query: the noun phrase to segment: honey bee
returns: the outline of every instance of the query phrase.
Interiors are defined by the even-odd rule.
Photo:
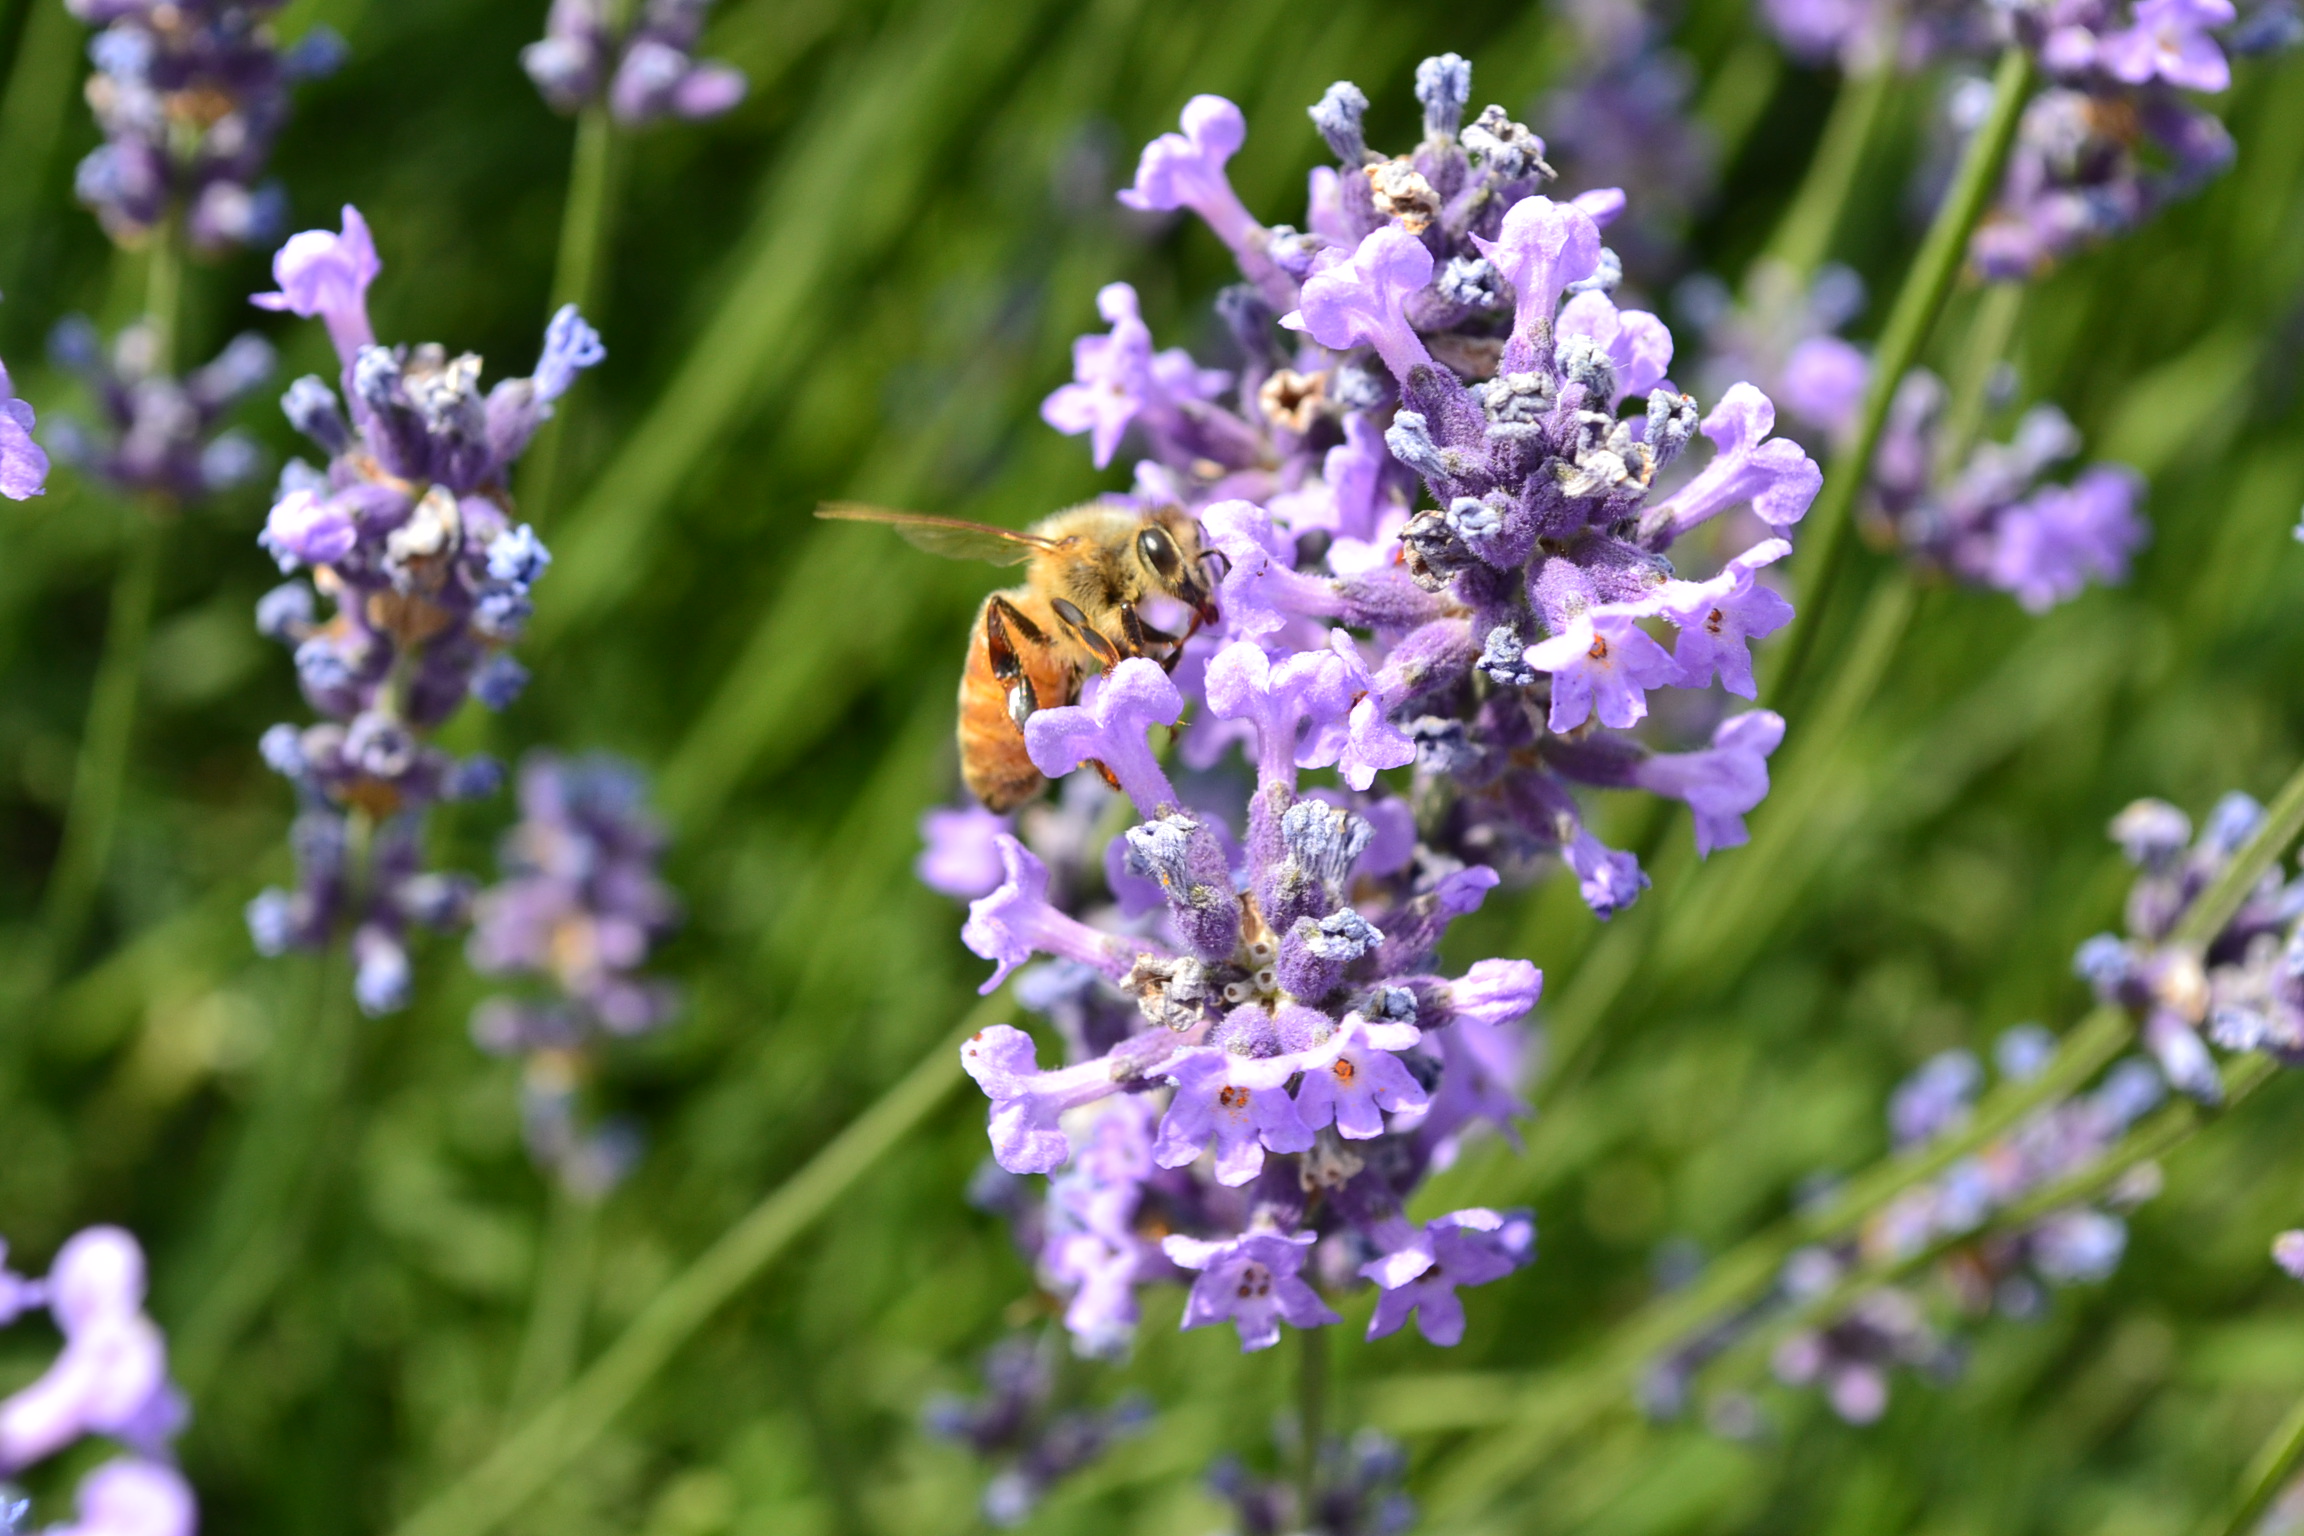
[[[1084,675],[1132,657],[1149,657],[1172,669],[1189,635],[1218,618],[1202,568],[1205,558],[1197,523],[1177,507],[1148,513],[1111,503],[1091,502],[1050,516],[1024,531],[929,515],[835,502],[817,510],[820,518],[887,524],[916,547],[943,557],[1030,565],[1024,584],[990,594],[976,615],[959,689],[957,736],[964,781],[989,810],[1004,813],[1037,795],[1046,783],[1025,750],[1024,724],[1036,710],[1076,702]],[[1169,596],[1192,610],[1192,624],[1181,637],[1155,627],[1139,611],[1146,597]]]

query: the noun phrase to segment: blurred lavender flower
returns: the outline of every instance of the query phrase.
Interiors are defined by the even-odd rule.
[[[2103,1281],[2117,1268],[2126,1245],[2125,1213],[2161,1188],[2157,1164],[2137,1164],[2098,1202],[2059,1209],[2014,1230],[1987,1231],[1996,1214],[2098,1161],[2167,1093],[2162,1073],[2146,1060],[2131,1059],[2115,1064],[2093,1088],[2037,1110],[2007,1133],[1886,1205],[1849,1241],[1800,1249],[1787,1261],[1772,1296],[1681,1348],[1652,1371],[1645,1394],[1652,1412],[1677,1413],[1686,1405],[1688,1385],[1703,1364],[1766,1320],[1829,1295],[1860,1271],[1902,1265],[1936,1251],[1930,1289],[1913,1282],[1865,1289],[1843,1310],[1788,1333],[1773,1354],[1773,1372],[1788,1385],[1818,1387],[1841,1419],[1860,1424],[1876,1421],[1888,1406],[1892,1371],[1901,1366],[1940,1380],[1958,1370],[1964,1352],[1950,1325],[1996,1312],[2022,1319],[2040,1314],[2047,1289]],[[1915,1150],[1965,1127],[1987,1078],[1982,1064],[1967,1051],[1952,1049],[1926,1062],[1893,1091],[1887,1115],[1893,1143],[1900,1152]],[[2037,1025],[2024,1024],[2003,1033],[1993,1056],[2002,1076],[2013,1082],[2034,1077],[2055,1053],[2054,1037]]]
[[[462,923],[472,890],[468,877],[421,873],[418,836],[429,803],[493,794],[502,771],[485,757],[457,762],[422,739],[471,696],[498,710],[515,699],[527,674],[505,653],[530,614],[530,590],[551,560],[540,539],[511,515],[506,472],[579,371],[604,356],[598,337],[570,305],[553,317],[534,376],[503,381],[482,396],[479,357],[374,344],[365,291],[381,269],[365,221],[348,206],[341,234],[309,230],[290,239],[274,260],[280,291],[256,297],[258,305],[325,320],[340,355],[349,418],[335,390],[313,376],[296,380],[282,401],[290,421],[331,457],[325,471],[296,459],[287,466],[260,542],[286,572],[312,571],[267,595],[258,606],[258,629],[293,648],[302,692],[327,722],[304,729],[275,725],[262,743],[266,762],[296,785],[303,809],[295,828],[299,889],[265,891],[249,907],[250,929],[260,952],[324,947],[342,920],[351,924],[356,996],[371,1014],[403,1005],[411,982],[405,935],[411,925],[446,929]],[[325,622],[315,614],[319,595],[336,610]]]
[[[2005,7],[2004,22],[2035,55],[2050,84],[2027,104],[2000,191],[1972,239],[1969,258],[1986,277],[2028,277],[2081,250],[2134,228],[2165,206],[2198,190],[2232,164],[2235,146],[2221,122],[2181,93],[2223,93],[2231,84],[2230,54],[2266,52],[2304,41],[2292,4],[2257,6],[2245,18],[2225,0],[2016,0]]]
[[[983,1364],[984,1394],[973,1400],[944,1395],[930,1401],[922,1415],[930,1434],[963,1446],[996,1469],[982,1496],[982,1511],[988,1524],[1004,1529],[1024,1522],[1055,1483],[1095,1461],[1117,1442],[1141,1432],[1153,1418],[1149,1401],[1133,1394],[1108,1407],[1059,1406],[1059,1377],[1065,1367],[1048,1340],[1019,1334],[1005,1339],[988,1354]]]
[[[1984,442],[1951,474],[1939,474],[1937,444],[1945,403],[1945,389],[1932,373],[1915,369],[1897,389],[1862,513],[1875,532],[1920,566],[2013,594],[2029,611],[2040,612],[2078,595],[2090,580],[2111,584],[2126,580],[2131,555],[2149,539],[2149,526],[2136,514],[2144,493],[2143,477],[2123,465],[2091,464],[2066,485],[2042,482],[2044,473],[2077,453],[2082,439],[2067,417],[2053,405],[2040,404],[2024,414],[2008,444]]]
[[[2293,1278],[2304,1280],[2304,1230],[2290,1229],[2277,1235],[2272,1245],[2272,1256],[2279,1267]]]
[[[36,422],[32,407],[14,396],[5,364],[0,362],[0,494],[18,502],[44,493],[44,482],[50,466],[48,456],[30,435]]]
[[[1399,1444],[1372,1430],[1362,1430],[1348,1442],[1329,1440],[1320,1446],[1310,1510],[1305,1510],[1300,1489],[1290,1480],[1257,1477],[1236,1457],[1226,1456],[1210,1470],[1209,1491],[1232,1506],[1236,1517],[1231,1536],[1397,1536],[1414,1526],[1415,1504],[1399,1487],[1408,1467],[1405,1451]]]
[[[747,91],[746,77],[731,65],[693,57],[712,0],[647,0],[637,22],[619,35],[612,0],[552,0],[544,38],[522,50],[521,63],[548,103],[559,111],[571,113],[603,99],[618,122],[633,126],[671,115],[694,120],[718,116],[739,105]]]
[[[86,93],[107,141],[80,162],[76,190],[116,241],[137,243],[170,218],[179,217],[195,250],[218,251],[252,244],[274,235],[286,206],[281,190],[262,178],[274,142],[288,115],[291,86],[333,72],[344,56],[342,40],[322,26],[285,51],[277,45],[268,22],[284,0],[65,0],[74,17],[101,29],[88,48],[96,69]]]
[[[2166,802],[2145,799],[2127,807],[2112,823],[2111,834],[2140,872],[2126,903],[2127,939],[2101,933],[2081,945],[2074,966],[2103,1000],[2126,1007],[2140,1018],[2143,1040],[2176,1088],[2211,1105],[2221,1098],[2220,1074],[2199,1030],[2223,1050],[2265,1052],[2285,1066],[2304,1062],[2304,876],[2285,882],[2278,867],[2268,870],[2221,932],[2201,951],[2170,943],[2172,930],[2263,821],[2263,807],[2246,794],[2233,793],[2218,802],[2196,839],[2188,817]]]
[[[1691,222],[1711,200],[1718,182],[1718,150],[1709,131],[1692,113],[1697,75],[1691,59],[1669,45],[1672,7],[1657,0],[1576,0],[1566,8],[1578,45],[1563,79],[1538,104],[1535,115],[1547,127],[1550,156],[1560,171],[1562,189],[1573,193],[1618,187],[1636,189],[1637,199],[1609,232],[1626,274],[1654,289],[1683,269],[1683,249]]]
[[[588,1132],[578,1124],[577,1097],[599,1043],[655,1030],[672,1017],[679,999],[670,985],[634,975],[652,947],[677,921],[677,900],[656,874],[666,838],[645,807],[645,786],[638,769],[604,754],[570,761],[539,751],[523,762],[519,778],[520,820],[506,836],[500,857],[505,878],[476,897],[467,954],[475,970],[487,976],[534,976],[550,983],[554,996],[539,1000],[498,995],[482,1003],[471,1018],[474,1041],[491,1054],[525,1056],[524,1114],[531,1154],[572,1189],[595,1198],[617,1182],[639,1152],[636,1132],[618,1121]]]
[[[1787,434],[1821,449],[1853,429],[1871,371],[1868,354],[1836,333],[1861,313],[1866,299],[1861,278],[1848,267],[1828,263],[1805,283],[1788,265],[1763,257],[1746,276],[1741,300],[1717,277],[1703,272],[1687,279],[1674,291],[1678,310],[1703,332],[1705,351],[1695,379],[1707,392],[1722,393],[1739,380],[1755,383],[1784,409]]]
[[[1786,51],[1806,63],[1835,65],[1848,74],[1869,74],[1885,68],[1914,74],[1942,57],[1987,53],[1996,43],[1999,29],[1995,6],[1970,0],[1921,0],[1914,4],[1889,4],[1882,0],[1763,0],[1759,18]]]
[[[45,1308],[64,1340],[63,1350],[44,1373],[0,1402],[0,1478],[11,1478],[91,1437],[115,1442],[125,1453],[98,1464],[82,1478],[75,1493],[80,1521],[48,1530],[96,1536],[191,1536],[198,1522],[192,1490],[172,1463],[171,1443],[184,1425],[187,1405],[168,1377],[165,1339],[143,1310],[146,1282],[144,1254],[132,1236],[117,1227],[99,1226],[80,1231],[59,1250],[45,1279],[32,1282],[5,1270],[6,1245],[0,1242],[0,1327],[35,1308]],[[0,1483],[0,1520],[9,1517],[7,1483]]]
[[[62,321],[51,334],[48,350],[58,367],[79,377],[97,404],[100,425],[92,431],[66,416],[54,419],[48,436],[58,458],[123,494],[151,497],[172,505],[182,505],[254,479],[261,471],[264,456],[253,440],[238,430],[217,431],[220,417],[269,379],[276,361],[272,346],[253,332],[235,337],[215,359],[180,380],[154,371],[154,331],[147,321],[127,326],[107,348],[93,323],[80,315]]]

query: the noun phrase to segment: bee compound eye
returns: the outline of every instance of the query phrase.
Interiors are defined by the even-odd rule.
[[[1182,570],[1182,557],[1173,539],[1165,529],[1153,525],[1142,530],[1137,537],[1137,547],[1140,558],[1149,570],[1164,581],[1173,582]]]

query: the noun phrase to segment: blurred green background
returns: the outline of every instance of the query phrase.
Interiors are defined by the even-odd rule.
[[[722,0],[704,48],[751,73],[752,97],[727,119],[637,135],[601,313],[610,358],[570,403],[568,480],[542,531],[558,554],[525,656],[537,682],[506,717],[453,724],[460,747],[610,746],[654,769],[690,919],[660,962],[692,999],[679,1025],[612,1058],[599,1094],[648,1126],[650,1154],[602,1213],[587,1351],[954,1027],[981,971],[957,942],[958,908],[914,884],[915,818],[953,793],[950,682],[983,574],[808,515],[842,496],[1017,523],[1122,481],[1036,418],[1104,281],[1135,282],[1159,337],[1215,355],[1207,304],[1229,264],[1203,229],[1135,220],[1110,201],[1139,147],[1200,90],[1239,100],[1252,126],[1235,182],[1259,215],[1291,220],[1319,148],[1302,109],[1339,76],[1369,90],[1377,143],[1410,137],[1414,62],[1448,48],[1473,60],[1476,97],[1525,113],[1576,65],[1575,28],[1543,5],[1269,0]],[[2240,160],[2210,191],[2038,285],[2017,333],[2018,399],[2062,402],[2102,456],[2146,470],[2155,536],[2133,583],[2033,620],[1996,595],[1929,590],[1887,684],[1840,748],[1778,793],[1747,847],[1694,866],[1684,817],[1605,806],[1610,841],[1654,843],[1657,886],[1608,936],[1557,881],[1458,925],[1456,955],[1526,954],[1547,971],[1559,1045],[1524,1156],[1486,1144],[1427,1197],[1538,1207],[1540,1262],[1474,1295],[1463,1347],[1335,1342],[1348,1416],[1405,1433],[1422,1493],[1651,1291],[1658,1250],[1678,1238],[1715,1252],[1779,1214],[1811,1171],[1854,1171],[1883,1152],[1886,1091],[1929,1053],[2084,1008],[2071,948],[2116,918],[2127,877],[2101,827],[2127,799],[2156,793],[2198,813],[2228,787],[2267,795],[2304,752],[2304,556],[2287,537],[2304,497],[2304,61],[2250,66],[2225,105]],[[1804,1395],[1770,1393],[1771,1432],[1750,1444],[1608,1414],[1546,1449],[1478,1519],[1509,1531],[2180,1532],[2211,1510],[2304,1382],[2304,1296],[2265,1261],[2271,1233],[2304,1217],[2303,1089],[2282,1081],[2175,1156],[2114,1280],[2061,1293],[2041,1321],[1984,1323],[1956,1383],[1900,1381],[1884,1422],[1852,1430]],[[253,751],[265,725],[306,718],[286,658],[253,634],[251,604],[277,578],[253,542],[266,502],[258,489],[195,511],[172,533],[123,816],[94,931],[54,987],[12,1001],[0,1070],[0,1234],[34,1263],[82,1223],[120,1220],[152,1250],[158,1318],[178,1329],[223,1261],[218,1182],[285,1047],[316,1016],[317,966],[251,956],[238,909],[285,868],[290,795]],[[464,1022],[481,990],[452,944],[430,946],[410,1011],[359,1025],[350,1076],[317,1141],[288,1156],[313,1213],[246,1326],[214,1341],[183,1450],[211,1532],[386,1531],[497,1443],[543,1251],[548,1201],[520,1146],[515,1069],[473,1049]],[[985,1142],[976,1095],[958,1093],[685,1350],[606,1437],[507,1526],[530,1533],[932,1533],[972,1529],[979,1469],[916,1427],[930,1391],[969,1388],[980,1351],[1048,1310],[1000,1226],[962,1199]],[[301,228],[355,202],[377,231],[379,334],[482,351],[494,376],[530,367],[545,314],[573,128],[540,105],[515,56],[541,29],[543,0],[296,0],[282,32],[326,21],[352,44],[344,71],[303,91],[276,160]],[[45,499],[0,508],[0,932],[24,952],[61,821],[127,510],[60,469]],[[39,359],[46,328],[69,310],[133,319],[142,275],[70,200],[70,167],[96,139],[78,95],[85,32],[52,0],[0,2],[0,349],[41,414],[86,408]],[[1198,1479],[1216,1448],[1265,1454],[1295,1350],[1242,1359],[1228,1330],[1176,1334],[1180,1294],[1153,1292],[1136,1362],[1082,1374],[1090,1398],[1141,1386],[1159,1424],[1051,1498],[1030,1530],[1203,1533],[1224,1520]],[[1696,263],[1734,280],[1791,197],[1833,97],[1830,77],[1778,65],[1734,0],[1695,0],[1674,28],[1726,150],[1720,189],[1692,231]],[[1942,81],[1902,85],[1834,251],[1887,293],[1916,240],[1904,196]],[[320,330],[249,310],[267,268],[254,254],[192,274],[181,356],[198,360],[250,325],[282,343],[282,379],[330,368]],[[441,860],[487,872],[504,802],[438,820]],[[53,1347],[29,1326],[0,1337],[0,1387],[28,1378]],[[266,392],[242,414],[280,459],[297,450]],[[1960,295],[1932,355],[1953,356],[1975,296]]]

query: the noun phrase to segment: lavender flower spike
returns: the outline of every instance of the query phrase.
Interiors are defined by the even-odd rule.
[[[1152,724],[1173,725],[1182,716],[1183,697],[1157,662],[1134,656],[1104,675],[1088,703],[1041,710],[1030,717],[1025,730],[1027,750],[1038,770],[1056,779],[1084,763],[1100,763],[1146,818],[1156,817],[1177,803],[1176,793],[1155,758],[1145,734]]]
[[[250,302],[261,308],[323,319],[348,375],[360,350],[376,341],[366,306],[367,291],[382,269],[369,227],[357,209],[348,204],[343,207],[341,233],[310,229],[292,236],[274,256],[273,271],[278,291],[254,295]]]
[[[1217,1242],[1172,1235],[1163,1240],[1163,1251],[1179,1267],[1200,1271],[1187,1302],[1181,1326],[1189,1330],[1227,1320],[1234,1322],[1244,1352],[1259,1351],[1278,1343],[1282,1320],[1302,1329],[1341,1321],[1300,1276],[1305,1254],[1315,1239],[1313,1234],[1252,1231],[1228,1242]]]
[[[1713,461],[1675,494],[1643,515],[1643,528],[1669,528],[1675,535],[1747,501],[1757,516],[1779,529],[1800,521],[1822,487],[1822,472],[1795,441],[1769,436],[1774,426],[1774,407],[1765,394],[1747,383],[1733,385],[1702,423],[1702,431],[1718,448]]]
[[[30,435],[36,419],[30,405],[14,397],[5,364],[0,362],[0,494],[18,502],[44,493],[44,483],[49,467],[48,457]]]
[[[1361,345],[1372,345],[1397,377],[1405,379],[1413,366],[1430,364],[1430,352],[1405,316],[1404,301],[1432,281],[1432,255],[1417,237],[1390,223],[1369,233],[1349,260],[1315,272],[1303,284],[1299,308],[1281,319],[1282,326],[1307,333],[1323,346],[1342,352]]]
[[[1140,211],[1167,211],[1190,207],[1235,252],[1247,252],[1261,229],[1230,187],[1224,166],[1245,140],[1245,121],[1238,107],[1224,98],[1205,94],[1193,97],[1181,112],[1181,133],[1164,133],[1147,145],[1141,156],[1133,186],[1118,193],[1119,202]]]

